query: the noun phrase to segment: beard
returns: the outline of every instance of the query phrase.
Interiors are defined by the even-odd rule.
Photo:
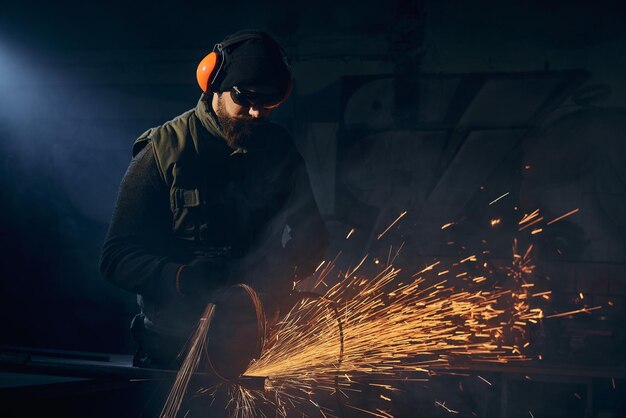
[[[238,118],[234,118],[228,115],[222,97],[218,97],[218,102],[216,112],[215,112],[225,138],[227,144],[231,149],[248,148],[253,143],[252,139],[258,129],[264,122],[250,116],[242,116]]]

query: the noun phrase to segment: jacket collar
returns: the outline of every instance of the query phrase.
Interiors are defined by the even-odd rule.
[[[195,109],[195,113],[204,128],[212,135],[225,140],[225,137],[222,131],[216,116],[211,105],[211,98],[210,93],[203,93],[200,98]]]
[[[202,125],[211,135],[224,141],[224,145],[227,145],[226,140],[211,104],[212,98],[211,93],[203,93],[201,96],[195,109],[195,113]],[[244,154],[248,152],[247,149],[239,147],[240,148],[233,149],[231,155],[240,154]]]

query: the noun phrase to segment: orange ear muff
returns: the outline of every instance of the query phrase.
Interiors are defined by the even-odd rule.
[[[212,52],[205,56],[199,64],[197,68],[196,74],[198,83],[203,92],[206,93],[210,92],[211,80],[215,74],[218,63],[219,57],[216,52]]]

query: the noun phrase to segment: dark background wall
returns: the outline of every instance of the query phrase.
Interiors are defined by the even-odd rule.
[[[4,321],[0,344],[124,353],[133,351],[126,327],[135,310],[134,297],[104,282],[98,274],[98,257],[120,180],[130,159],[130,145],[140,133],[193,107],[199,95],[194,76],[196,64],[224,35],[250,26],[273,32],[291,56],[296,83],[293,96],[275,113],[275,120],[290,129],[308,164],[316,197],[334,238],[329,256],[342,249],[347,258],[359,259],[365,251],[385,258],[390,246],[405,242],[400,262],[413,266],[434,258],[455,259],[461,250],[450,241],[474,248],[487,240],[494,260],[510,258],[513,238],[534,243],[539,275],[554,292],[554,312],[603,305],[597,314],[552,321],[543,350],[554,359],[601,365],[623,365],[624,333],[622,324],[626,303],[626,77],[626,9],[620,1],[429,1],[407,0],[355,2],[201,2],[55,3],[8,0],[0,3],[0,125],[1,215],[0,312]],[[579,207],[580,211],[535,236],[517,231],[517,220],[537,207],[548,220]],[[404,222],[379,242],[375,235],[406,209]],[[442,232],[441,226],[453,220],[459,224]],[[503,220],[496,229],[489,225],[495,217]],[[356,231],[350,242],[343,239],[353,227]],[[488,203],[508,192],[497,205]]]

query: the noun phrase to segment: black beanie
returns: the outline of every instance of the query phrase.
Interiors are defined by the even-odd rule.
[[[279,93],[286,93],[291,77],[289,65],[283,52],[277,42],[264,32],[246,30],[227,36],[221,43],[227,45],[222,52],[224,64],[212,86],[213,91],[221,92],[229,89],[234,86],[261,86],[274,87]],[[227,46],[229,40],[250,35],[255,37]]]

